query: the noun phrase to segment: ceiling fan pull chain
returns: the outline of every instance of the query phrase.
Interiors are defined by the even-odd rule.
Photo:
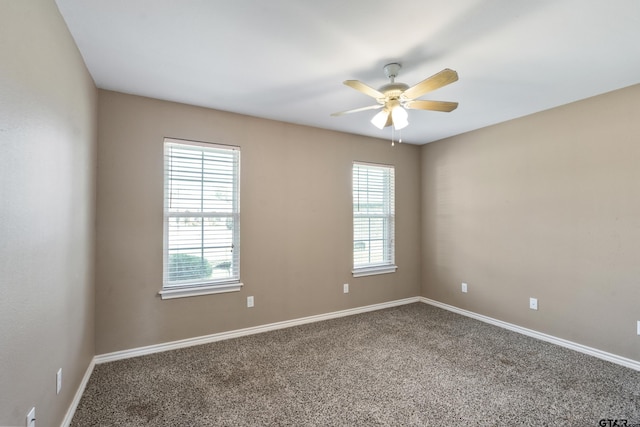
[[[391,146],[394,147],[395,145],[395,128],[393,127],[391,127],[392,134],[391,141]],[[402,138],[401,134],[402,132],[403,131],[399,130],[399,137],[398,142],[399,144],[402,143]]]

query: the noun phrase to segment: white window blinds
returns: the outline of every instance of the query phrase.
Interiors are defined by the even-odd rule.
[[[395,205],[394,198],[394,167],[361,163],[353,163],[353,269],[354,276],[361,275],[387,273],[396,271],[394,251]]]
[[[240,153],[239,148],[165,138],[164,239],[164,271],[163,290],[190,287],[222,287],[226,284],[239,282],[239,235],[240,231],[239,216],[239,177]]]

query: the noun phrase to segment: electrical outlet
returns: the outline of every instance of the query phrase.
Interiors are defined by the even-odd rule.
[[[343,284],[343,293],[349,293],[349,285],[350,284],[347,283]]]
[[[464,281],[461,285],[461,290],[463,293],[467,293],[468,292],[467,283],[464,283]]]
[[[62,384],[62,368],[61,368],[57,371],[56,378],[56,394],[59,394],[61,390]]]
[[[254,297],[252,296],[248,296],[247,299],[247,307],[249,308],[254,307]]]
[[[530,309],[534,310],[538,310],[538,302],[537,298],[530,298],[529,307]]]
[[[26,427],[35,427],[36,424],[35,423],[36,418],[35,417],[35,407],[33,407],[28,413],[26,417]]]

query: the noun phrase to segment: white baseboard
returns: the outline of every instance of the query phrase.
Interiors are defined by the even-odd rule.
[[[81,399],[87,384],[95,366],[95,357],[94,357],[87,368],[80,384],[69,407],[61,425],[61,427],[70,427],[74,414]]]
[[[156,353],[229,339],[275,330],[352,315],[367,312],[418,302],[420,301],[420,297],[413,297],[404,299],[338,311],[268,324],[236,330],[208,335],[175,341],[103,354],[95,356],[94,361],[98,364]]]
[[[629,368],[640,371],[640,362],[632,359],[627,358],[563,339],[496,319],[463,309],[423,297],[417,297],[422,302],[431,305],[471,318],[503,328],[528,336],[586,354],[592,356]]]

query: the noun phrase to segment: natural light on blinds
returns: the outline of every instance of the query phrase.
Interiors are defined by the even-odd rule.
[[[219,146],[212,144],[179,141],[166,139],[165,144],[165,235],[164,288],[171,287],[235,282],[239,281],[239,157],[240,151],[232,147]]]
[[[394,262],[394,170],[392,166],[375,165],[362,163],[353,163],[353,254],[354,270],[387,266],[392,266]]]

